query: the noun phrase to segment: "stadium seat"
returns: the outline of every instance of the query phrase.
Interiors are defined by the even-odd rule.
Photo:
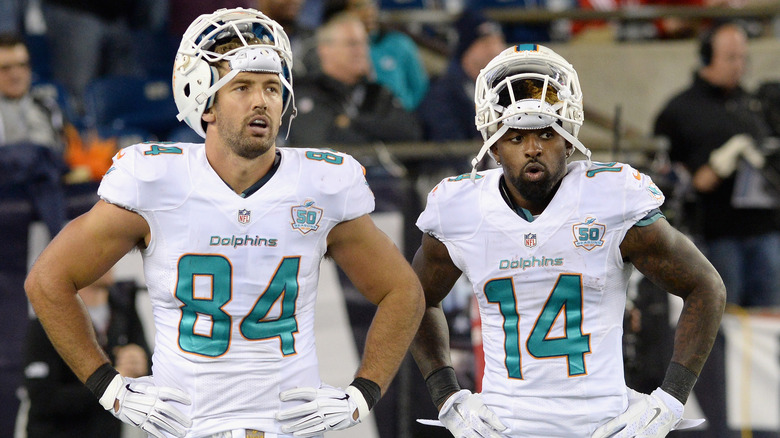
[[[165,140],[168,133],[183,124],[176,119],[177,110],[169,80],[143,78],[120,76],[107,76],[92,81],[86,88],[84,98],[84,124],[87,129],[95,129],[104,135],[113,133],[119,135],[125,132],[149,132],[153,137],[146,140]]]

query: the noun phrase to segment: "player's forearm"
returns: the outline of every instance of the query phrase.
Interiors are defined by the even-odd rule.
[[[436,370],[447,366],[451,366],[451,361],[449,343],[449,331],[447,321],[441,306],[430,306],[427,307],[418,331],[412,343],[410,350],[423,376],[426,377]]]
[[[424,379],[432,400],[437,409],[441,409],[443,404],[452,394],[457,392],[461,389],[454,369],[451,363],[448,323],[440,304],[435,306],[428,306],[417,334],[412,344],[411,351]]]
[[[28,297],[39,319],[54,347],[78,378],[83,382],[102,364],[110,361],[97,342],[89,315],[75,291],[57,290],[50,284],[44,285],[33,276],[25,285]]]
[[[423,302],[419,287],[412,282],[409,286],[390,293],[379,303],[367,336],[362,364],[357,376],[371,380],[378,384],[384,393],[395,375],[402,361],[417,330],[423,311]]]
[[[676,328],[672,361],[678,363],[693,372],[698,376],[708,357],[717,335],[725,305],[725,290],[720,282],[713,282],[712,286],[699,288],[686,297],[683,309]]]

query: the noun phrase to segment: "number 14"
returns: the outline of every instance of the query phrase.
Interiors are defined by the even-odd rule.
[[[564,274],[559,277],[526,342],[526,347],[529,354],[536,358],[567,357],[569,376],[586,375],[585,354],[590,353],[589,334],[582,333],[582,294],[581,275],[573,274]],[[492,279],[485,284],[484,292],[488,302],[498,304],[500,312],[504,319],[503,328],[505,339],[504,347],[506,355],[505,363],[509,378],[522,379],[522,362],[520,348],[519,318],[513,282],[511,278]],[[561,338],[550,336],[554,324],[562,313],[564,317],[564,334]]]

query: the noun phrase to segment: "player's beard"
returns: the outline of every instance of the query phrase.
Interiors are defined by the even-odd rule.
[[[555,170],[545,165],[545,178],[538,181],[528,181],[523,177],[524,173],[522,172],[518,175],[505,175],[508,183],[515,187],[515,188],[525,200],[534,204],[545,205],[549,202],[554,195],[562,179],[566,173],[565,162]]]
[[[270,135],[263,137],[252,136],[243,131],[248,124],[248,120],[244,122],[239,129],[235,129],[229,123],[220,123],[221,119],[217,119],[218,131],[220,132],[224,142],[228,145],[235,154],[246,159],[254,159],[264,154],[274,146],[279,129],[279,125],[269,124]]]

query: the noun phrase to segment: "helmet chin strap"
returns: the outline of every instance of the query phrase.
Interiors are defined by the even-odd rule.
[[[472,170],[470,175],[470,179],[475,182],[476,178],[476,167],[493,144],[508,131],[510,127],[508,125],[504,124],[492,135],[486,140],[476,157],[472,161]],[[591,151],[587,148],[575,137],[557,123],[553,123],[551,126],[555,131],[587,157],[588,167],[591,165]],[[565,158],[569,158],[569,153]]]
[[[485,141],[482,147],[476,157],[471,162],[472,166],[472,170],[470,175],[470,179],[475,182],[476,178],[476,167],[493,144],[495,144],[501,136],[508,131],[509,127],[508,125],[502,125],[498,130]]]
[[[588,164],[588,168],[591,164],[591,151],[587,148],[575,137],[567,131],[561,126],[557,123],[553,123],[555,124],[551,125],[554,130],[570,143],[578,150],[586,156]]]

